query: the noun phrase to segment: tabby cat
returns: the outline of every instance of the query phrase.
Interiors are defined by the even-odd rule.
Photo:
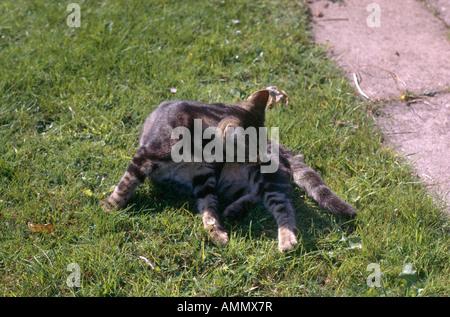
[[[228,243],[228,236],[219,222],[219,197],[230,202],[224,211],[224,216],[233,216],[242,209],[245,203],[253,204],[262,203],[271,211],[278,225],[278,246],[281,251],[290,249],[297,244],[295,229],[296,225],[295,214],[290,195],[291,179],[318,202],[320,206],[338,214],[356,215],[355,208],[337,197],[327,186],[316,172],[293,155],[284,147],[280,145],[278,158],[271,157],[279,160],[279,167],[275,173],[262,173],[259,165],[269,165],[271,161],[263,161],[258,157],[258,163],[244,162],[174,162],[170,151],[177,141],[170,136],[176,127],[186,127],[189,131],[194,131],[194,119],[202,119],[202,129],[209,127],[219,127],[225,137],[233,127],[263,127],[265,120],[265,110],[269,96],[269,91],[261,90],[254,93],[247,101],[231,105],[218,103],[210,104],[179,100],[164,102],[157,107],[145,121],[139,140],[139,148],[133,157],[125,173],[108,200],[108,208],[123,207],[138,185],[148,177],[153,181],[173,184],[183,188],[195,195],[198,209],[202,217],[203,224],[213,241],[220,245]]]

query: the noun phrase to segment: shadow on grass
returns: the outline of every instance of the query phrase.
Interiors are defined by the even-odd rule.
[[[296,209],[297,231],[298,240],[302,247],[303,251],[309,252],[319,250],[322,239],[335,230],[349,237],[357,226],[356,217],[351,217],[333,214],[329,211],[321,209],[317,204],[309,199],[304,199],[298,195],[300,191],[293,191],[294,196],[293,201]],[[168,185],[146,182],[131,198],[128,204],[128,213],[135,216],[162,213],[168,209],[184,209],[190,212],[193,216],[199,214],[196,205],[196,200],[194,196],[174,189]],[[244,208],[239,215],[232,218],[226,217],[221,214],[226,205],[220,201],[221,222],[225,230],[230,234],[236,233],[238,237],[255,240],[266,238],[277,240],[277,226],[274,218],[270,212],[262,205],[253,206]]]

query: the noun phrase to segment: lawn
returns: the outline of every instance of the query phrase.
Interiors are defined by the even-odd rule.
[[[68,27],[67,3],[48,0],[2,0],[0,8],[0,296],[450,296],[449,219],[403,159],[381,145],[383,136],[372,121],[378,106],[360,100],[338,69],[310,39],[310,16],[306,6],[297,1],[221,1],[141,0],[80,1],[81,27]],[[204,231],[192,197],[181,196],[173,190],[147,182],[140,186],[124,211],[106,213],[99,203],[110,194],[122,175],[137,147],[137,139],[143,121],[161,101],[176,99],[231,103],[246,99],[253,91],[275,84],[289,95],[289,105],[267,110],[267,127],[279,127],[280,141],[295,152],[304,154],[306,163],[315,168],[338,195],[355,205],[359,213],[354,219],[336,216],[321,208],[301,190],[295,188],[299,245],[292,251],[281,253],[277,250],[276,225],[270,213],[261,207],[250,210],[240,221],[223,220],[225,228],[230,234],[230,243],[224,247],[215,246]],[[35,232],[28,224],[53,224],[53,232]]]

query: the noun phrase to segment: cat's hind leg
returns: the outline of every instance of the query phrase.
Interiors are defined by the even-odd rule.
[[[146,147],[140,147],[133,157],[125,173],[109,198],[106,204],[106,209],[119,208],[123,208],[135,190],[137,186],[143,182],[150,174],[156,165],[150,158],[149,152]]]
[[[228,235],[224,230],[220,222],[218,210],[219,210],[219,204],[216,192],[217,172],[212,168],[205,167],[199,172],[199,174],[193,177],[192,184],[194,194],[197,200],[197,207],[202,217],[202,221],[205,229],[213,241],[218,245],[222,246],[228,243]]]
[[[223,215],[231,218],[236,216],[244,209],[246,205],[252,205],[257,203],[260,202],[258,197],[255,192],[251,192],[240,197],[225,208],[223,212]]]
[[[263,198],[265,207],[270,210],[277,223],[278,229],[278,249],[283,252],[293,248],[297,244],[296,231],[296,227],[295,210],[288,195],[285,191],[282,191],[282,186],[276,191],[266,191]],[[274,184],[270,185],[274,187]],[[284,189],[288,191],[290,189]]]

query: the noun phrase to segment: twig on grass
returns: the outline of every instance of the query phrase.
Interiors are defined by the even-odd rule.
[[[358,80],[356,74],[357,73],[353,73],[353,78],[356,86],[359,93],[368,100],[370,100],[370,99],[362,90],[359,85]]]
[[[146,258],[143,256],[139,256],[139,259],[143,260],[147,265],[149,269],[150,267],[153,271],[155,269],[151,262]]]

